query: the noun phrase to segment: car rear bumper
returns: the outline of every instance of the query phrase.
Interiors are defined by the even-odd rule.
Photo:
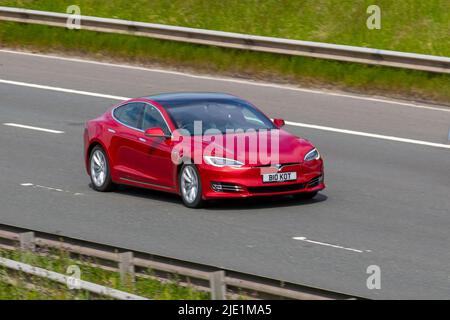
[[[273,173],[273,168],[250,167],[234,168],[217,168],[206,165],[199,166],[202,181],[203,195],[203,199],[240,198],[283,195],[316,192],[325,189],[323,163],[320,159],[307,164],[288,165],[279,170],[275,170],[275,172],[296,172],[297,176],[296,180],[287,182],[263,183],[262,174],[267,173]]]

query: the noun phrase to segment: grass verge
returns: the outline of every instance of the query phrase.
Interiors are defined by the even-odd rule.
[[[297,57],[188,44],[123,35],[107,34],[85,31],[78,31],[34,25],[30,25],[2,22],[0,26],[0,46],[12,48],[80,56],[104,60],[151,66],[166,67],[196,72],[254,79],[316,88],[335,89],[353,92],[387,96],[411,100],[433,102],[450,106],[450,75],[440,74],[332,61],[301,57]]]
[[[81,271],[81,279],[91,282],[152,299],[161,300],[180,300],[178,299],[194,300],[209,299],[209,294],[204,292],[197,291],[192,287],[181,286],[176,279],[166,283],[150,278],[137,277],[135,282],[130,282],[125,285],[121,285],[119,273],[98,268],[92,265],[96,261],[82,260],[73,260],[67,252],[54,250],[49,251],[47,254],[43,255],[18,250],[12,251],[0,250],[0,256],[6,258],[18,261],[59,273],[66,274],[67,268],[71,265],[77,265]],[[24,273],[11,270],[0,266],[0,300],[21,300],[25,299],[42,300],[55,299],[60,300],[71,299],[109,299],[81,290],[71,290],[66,286],[40,277],[30,276]],[[152,275],[151,269],[146,274]]]
[[[226,31],[362,46],[393,50],[450,56],[448,25],[450,18],[450,2],[446,0],[415,1],[367,0],[350,1],[334,0],[246,0],[211,1],[207,0],[138,0],[131,2],[127,0],[79,0],[76,4],[80,7],[82,14]],[[151,66],[167,67],[197,72],[255,79],[307,87],[349,91],[450,105],[450,75],[432,73],[308,58],[271,54],[187,44],[130,36],[97,33],[86,31],[73,31],[42,26],[10,23],[0,23],[0,46],[65,54]],[[0,0],[0,5],[13,6],[49,11],[66,12],[67,7],[73,4],[72,0]],[[376,3],[382,11],[382,30],[370,30],[366,27],[367,7]]]
[[[76,0],[0,0],[0,5],[27,8],[47,11],[66,12],[67,7],[75,4],[79,6],[83,15],[99,16],[215,30],[219,30],[277,37],[372,47],[382,49],[423,53],[435,55],[450,55],[449,37],[450,5],[449,0],[428,0],[424,1],[410,0],[395,1],[391,0],[230,0],[222,1],[194,0]],[[370,5],[378,5],[381,11],[381,30],[370,30],[365,26],[369,15],[366,11]]]

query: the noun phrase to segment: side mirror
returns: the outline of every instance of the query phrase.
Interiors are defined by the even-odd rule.
[[[146,130],[145,131],[145,136],[150,137],[155,137],[166,138],[168,137],[164,132],[162,128],[156,127],[154,128],[149,128]]]
[[[276,127],[279,128],[283,127],[285,125],[285,121],[282,119],[274,119],[273,122]]]

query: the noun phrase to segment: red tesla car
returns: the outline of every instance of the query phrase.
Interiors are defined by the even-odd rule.
[[[289,133],[281,128],[285,122],[281,119],[271,120],[253,105],[237,97],[221,93],[168,93],[129,100],[112,107],[99,117],[87,122],[84,133],[85,155],[85,164],[94,189],[102,192],[112,190],[115,185],[123,184],[180,194],[185,205],[192,208],[201,206],[205,200],[223,198],[237,198],[257,196],[292,195],[310,199],[325,188],[324,180],[323,161],[319,152],[310,142]]]

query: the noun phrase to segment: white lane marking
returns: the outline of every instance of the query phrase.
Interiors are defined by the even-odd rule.
[[[130,65],[117,64],[74,58],[70,58],[58,56],[31,53],[8,50],[0,50],[0,52],[21,55],[72,62],[83,63],[111,67],[150,72],[174,75],[192,78],[196,79],[218,81],[227,82],[278,89],[316,94],[341,97],[390,104],[401,106],[444,112],[450,112],[450,108],[446,108],[445,106],[438,107],[422,104],[418,104],[411,102],[407,102],[392,100],[385,98],[377,98],[336,92],[302,88],[286,85],[248,80],[237,79],[233,78],[220,77],[201,75],[196,75],[184,72],[134,66]]]
[[[55,130],[43,128],[31,126],[19,124],[13,123],[3,123],[3,125],[13,127],[21,128],[31,130],[46,132],[50,133],[61,134],[65,132],[63,131]]]
[[[354,252],[361,253],[367,252],[371,252],[371,250],[362,250],[351,248],[345,247],[338,245],[327,243],[316,241],[310,240],[305,237],[293,237],[292,239],[309,243],[325,246]]]
[[[29,87],[39,89],[60,92],[76,94],[80,95],[97,97],[116,100],[128,100],[129,98],[104,94],[90,92],[70,89],[55,87],[22,82],[0,79],[0,83],[14,85],[18,86]]]
[[[286,125],[315,129],[319,130],[339,133],[351,135],[360,136],[378,139],[406,143],[434,147],[439,148],[450,149],[450,144],[443,144],[426,141],[410,139],[391,136],[362,132],[335,128],[309,124],[286,121]]]
[[[21,186],[37,188],[43,189],[51,191],[59,192],[64,193],[69,193],[75,196],[85,195],[82,193],[76,193],[58,188],[51,187],[39,185],[31,183],[22,183]]]
[[[443,144],[426,141],[410,139],[363,132],[349,130],[303,123],[286,121],[287,125],[302,127],[320,130],[351,135],[360,136],[384,140],[387,140],[405,143],[427,146],[441,148],[450,149],[450,145]],[[111,99],[123,101],[130,99],[130,98],[83,91],[74,90],[62,88],[46,86],[28,83],[5,80],[0,79],[0,83],[34,88],[76,94]]]

